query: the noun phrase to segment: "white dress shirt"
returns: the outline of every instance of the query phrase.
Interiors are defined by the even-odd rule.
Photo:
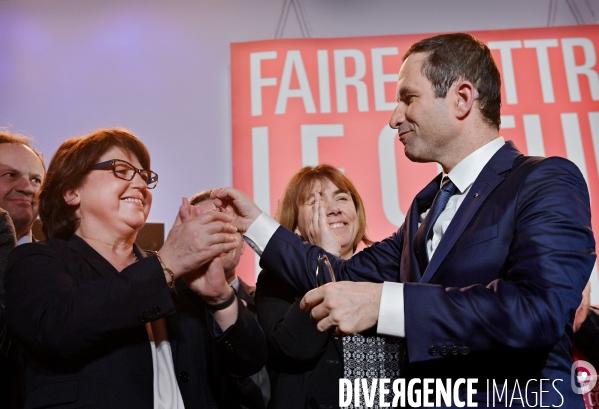
[[[467,195],[472,185],[484,167],[492,157],[505,143],[502,137],[499,137],[473,152],[457,164],[447,175],[457,188],[458,192],[450,198],[445,208],[441,213],[433,226],[433,237],[427,241],[427,249],[428,259],[431,259],[443,236],[454,216]],[[405,337],[405,323],[403,293],[403,283],[384,282],[379,311],[379,318],[377,326],[377,333],[392,336]],[[419,226],[423,221],[429,210],[419,216]]]
[[[447,205],[433,226],[433,236],[427,243],[427,252],[429,260],[433,255],[450,223],[469,191],[472,185],[484,167],[493,156],[505,143],[503,137],[498,137],[472,153],[457,164],[447,176],[451,179],[459,191],[450,198]],[[405,327],[403,287],[403,283],[385,282],[382,291],[377,328],[377,333],[390,336],[405,337]],[[263,212],[248,229],[244,236],[246,241],[259,256],[268,243],[280,224]],[[419,224],[423,222],[428,210],[419,216]]]
[[[30,231],[18,240],[16,244],[18,246],[22,244],[29,243],[31,243],[33,240],[32,232],[30,229]]]

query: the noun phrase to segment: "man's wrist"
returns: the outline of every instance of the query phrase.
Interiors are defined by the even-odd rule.
[[[227,308],[233,304],[235,300],[236,296],[236,292],[233,287],[229,287],[231,291],[228,296],[224,297],[217,298],[213,298],[209,300],[205,300],[208,309],[213,312],[222,310]]]
[[[265,213],[262,212],[249,227],[243,236],[244,239],[253,250],[260,256],[271,238],[274,234],[280,225],[277,221]]]
[[[405,320],[404,297],[404,286],[402,283],[384,282],[381,295],[377,328],[377,333],[381,335],[400,337],[405,337]]]

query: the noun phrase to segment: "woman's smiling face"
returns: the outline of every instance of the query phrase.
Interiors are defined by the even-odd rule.
[[[309,224],[312,217],[313,207],[315,200],[315,193],[319,193],[322,207],[323,205],[327,218],[327,222],[331,229],[335,234],[341,246],[341,257],[353,255],[353,247],[355,239],[359,229],[359,222],[356,207],[350,194],[340,189],[328,179],[320,181],[315,181],[304,203],[298,204],[298,229],[301,235],[304,239],[308,237],[307,233]]]

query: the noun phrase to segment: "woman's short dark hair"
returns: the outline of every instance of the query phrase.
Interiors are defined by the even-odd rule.
[[[64,198],[65,193],[80,186],[89,172],[92,165],[96,163],[103,154],[112,148],[120,148],[136,157],[144,169],[150,169],[150,157],[147,149],[141,141],[127,130],[121,129],[100,129],[86,136],[66,140],[58,149],[51,161],[47,170],[46,177],[40,190],[39,199],[40,218],[43,224],[42,230],[47,238],[56,239],[67,239],[73,235],[79,226],[79,219],[76,215],[76,207],[67,204]]]
[[[350,195],[356,208],[359,224],[357,233],[353,243],[354,252],[361,241],[368,246],[373,243],[366,235],[366,216],[364,206],[361,198],[357,190],[351,181],[340,171],[336,167],[326,164],[321,164],[315,167],[306,166],[298,171],[290,180],[279,203],[276,219],[283,226],[292,231],[296,229],[298,225],[298,221],[299,205],[305,203],[312,190],[313,185],[317,182],[331,181],[336,187]]]
[[[449,89],[456,81],[463,80],[470,81],[474,86],[478,94],[476,98],[483,117],[487,123],[499,130],[500,124],[501,92],[501,80],[499,72],[488,47],[470,34],[462,33],[453,33],[440,35],[424,39],[412,45],[408,51],[404,54],[403,59],[407,59],[411,54],[423,53],[422,74],[432,83],[436,98],[445,98]]]

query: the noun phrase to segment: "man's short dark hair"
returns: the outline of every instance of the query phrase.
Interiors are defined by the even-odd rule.
[[[209,189],[200,192],[194,195],[190,200],[190,204],[192,205],[196,205],[206,200],[209,200],[213,189]]]
[[[45,171],[46,169],[44,159],[42,153],[33,148],[32,143],[32,139],[28,137],[12,133],[6,131],[0,130],[0,144],[11,143],[20,144],[25,146],[32,150],[40,160]]]
[[[476,38],[466,33],[453,33],[440,35],[424,39],[412,45],[408,51],[404,54],[403,59],[407,59],[411,54],[424,53],[425,57],[422,64],[422,74],[432,82],[436,98],[445,98],[449,89],[456,81],[463,80],[470,81],[474,86],[478,94],[476,98],[481,112],[487,123],[499,129],[500,125],[501,90],[501,80],[499,72],[488,47]]]

